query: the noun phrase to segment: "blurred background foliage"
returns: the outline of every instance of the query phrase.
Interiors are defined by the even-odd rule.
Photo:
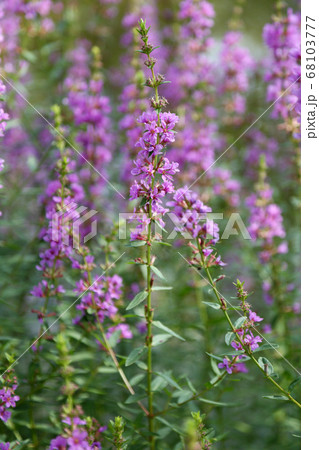
[[[30,290],[40,279],[35,267],[38,261],[39,243],[38,234],[45,221],[38,199],[44,188],[42,181],[34,177],[41,167],[52,167],[52,146],[49,138],[47,148],[38,142],[39,132],[48,126],[35,110],[20,99],[23,111],[19,120],[39,154],[39,158],[21,156],[21,163],[29,166],[29,179],[21,178],[9,167],[13,174],[8,183],[4,175],[2,184],[6,185],[1,193],[2,207],[0,254],[0,342],[2,349],[2,367],[8,366],[7,353],[17,357],[29,346],[38,331],[38,321],[30,309],[40,306],[29,294]],[[183,439],[185,448],[196,449],[196,445],[191,444],[194,434],[191,411],[200,410],[206,414],[206,425],[215,428],[220,440],[212,446],[221,450],[242,449],[292,450],[300,448],[299,433],[299,414],[288,402],[273,402],[261,396],[273,394],[273,390],[251,366],[249,373],[231,376],[211,393],[211,400],[222,404],[189,403],[171,414],[161,429],[162,437],[159,449],[179,449]],[[86,39],[101,49],[106,94],[112,99],[114,123],[120,118],[116,108],[121,88],[112,81],[112,71],[119,66],[124,50],[120,42],[123,31],[122,19],[132,5],[130,0],[120,1],[118,14],[110,19],[103,15],[104,5],[97,0],[63,0],[64,7],[53,32],[43,36],[33,35],[27,26],[21,36],[22,59],[29,61],[28,72],[22,82],[12,73],[11,80],[35,108],[49,120],[51,106],[62,101],[62,84],[68,68],[67,55],[79,39]],[[229,263],[225,271],[227,276],[221,289],[227,299],[236,295],[232,283],[236,278],[244,279],[253,293],[251,301],[257,311],[273,329],[269,339],[278,343],[280,352],[271,352],[273,363],[283,385],[287,386],[298,375],[286,360],[299,369],[299,319],[291,308],[299,299],[299,202],[298,173],[294,166],[287,169],[289,176],[275,167],[269,170],[269,180],[282,209],[290,248],[286,269],[279,274],[282,285],[294,284],[294,289],[284,294],[284,305],[270,308],[263,302],[261,269],[256,262],[256,250],[250,242],[233,235],[221,244],[224,260]],[[185,338],[185,343],[173,338],[154,349],[155,370],[167,371],[185,382],[187,376],[198,389],[213,376],[211,363],[205,352],[218,354],[225,349],[224,337],[225,325],[223,317],[213,310],[202,312],[201,301],[210,301],[207,286],[188,267],[174,249],[158,246],[158,261],[172,290],[155,293],[156,317]],[[145,421],[134,405],[126,403],[128,397],[112,364],[91,339],[71,324],[74,311],[70,310],[50,332],[50,336],[62,335],[68,349],[70,362],[74,369],[74,381],[79,388],[75,396],[87,415],[96,416],[101,423],[106,423],[118,414],[126,418],[129,448],[141,448],[133,433]],[[9,433],[13,440],[16,428],[25,439],[36,435],[37,446],[30,441],[25,448],[44,449],[59,430],[59,411],[63,401],[61,371],[61,355],[53,339],[44,341],[45,350],[38,359],[29,350],[15,368],[20,384],[20,401],[14,415],[14,421],[7,426],[0,424],[0,436]],[[244,43],[260,61],[268,54],[262,38],[263,25],[272,21],[276,2],[268,0],[248,0],[243,2],[242,27]],[[114,259],[125,250],[127,254],[116,265],[116,272],[125,279],[124,305],[131,298],[130,285],[143,278],[137,266],[127,265],[137,254],[136,249],[125,248],[125,243],[115,240],[112,244]],[[213,36],[218,44],[225,32],[235,4],[232,0],[215,0],[213,4],[216,12]],[[244,138],[226,156],[223,165],[233,168],[248,194],[253,188],[253,182],[244,178],[242,154],[247,143]],[[248,101],[251,109],[258,113],[266,108],[264,82],[254,78],[255,88],[251,90]],[[285,134],[277,130],[276,122],[265,117],[263,128],[279,140],[281,152],[289,152],[291,145]],[[173,17],[179,2],[175,0],[162,0],[157,2],[160,24],[166,23],[168,10]],[[90,244],[95,252],[100,252],[103,235],[110,232],[109,226],[99,222],[99,237]],[[122,342],[116,348],[119,357],[128,355],[132,349],[132,341]],[[70,297],[64,297],[61,303],[52,301],[50,307],[59,314],[69,305]],[[140,372],[135,364],[127,368],[128,378],[138,385]],[[227,206],[220,200],[212,200],[213,207],[226,213],[221,230],[228,219]],[[118,186],[117,167],[120,162],[120,155],[115,154],[114,170],[110,178]],[[118,207],[114,207],[114,195],[109,194],[110,213],[117,222]],[[13,111],[17,95],[12,89],[8,95],[8,106]],[[142,345],[143,337],[136,333],[134,346]],[[164,407],[163,400],[160,393],[155,395],[157,403]],[[298,2],[286,2],[287,6],[298,9]],[[201,314],[205,315],[207,330],[202,325]],[[242,130],[231,131],[233,140]],[[241,214],[247,220],[247,212],[242,205]],[[31,384],[36,371],[38,375],[36,385]],[[127,318],[134,328],[137,319]],[[182,253],[187,257],[187,249],[183,247]],[[173,429],[179,429],[182,438]]]

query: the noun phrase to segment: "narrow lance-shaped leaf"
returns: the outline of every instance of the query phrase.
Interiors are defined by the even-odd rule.
[[[151,269],[160,279],[165,280],[166,280],[166,279],[160,270],[156,267],[152,265],[151,268]]]
[[[185,341],[185,339],[166,326],[159,321],[154,321],[153,324],[156,327],[179,339],[183,341]]]
[[[146,299],[147,295],[148,295],[146,291],[140,291],[129,304],[126,308],[126,310],[129,310],[137,306]]]
[[[146,348],[144,345],[143,347],[139,347],[134,349],[129,355],[126,360],[125,366],[129,366],[133,364],[140,359]]]

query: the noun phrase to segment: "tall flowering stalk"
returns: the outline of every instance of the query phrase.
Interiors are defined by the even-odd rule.
[[[284,240],[286,233],[283,224],[283,219],[281,209],[278,205],[273,202],[273,191],[266,181],[267,171],[267,167],[264,155],[260,158],[259,180],[256,184],[256,192],[252,194],[247,198],[246,203],[250,211],[249,223],[248,230],[252,238],[256,243],[260,249],[259,256],[260,263],[264,265],[269,264],[273,275],[277,262],[275,256],[279,254],[284,254],[288,252],[288,243]],[[274,286],[277,284],[274,277],[271,282],[265,280],[263,284],[263,288],[266,302],[270,305],[273,301]],[[277,292],[277,298],[280,298],[279,294]]]
[[[77,175],[72,172],[73,164],[69,157],[69,149],[65,147],[65,142],[60,133],[55,142],[61,154],[56,166],[58,177],[50,188],[53,197],[47,204],[46,215],[49,226],[42,231],[43,239],[48,243],[48,247],[40,253],[40,263],[36,268],[42,272],[43,280],[30,292],[35,296],[44,299],[44,304],[40,311],[34,310],[41,324],[38,337],[42,337],[44,326],[44,319],[55,314],[55,312],[46,313],[50,297],[58,297],[65,292],[63,285],[59,280],[63,279],[65,269],[71,265],[72,269],[79,270],[81,277],[73,291],[80,296],[77,308],[82,313],[73,321],[84,328],[87,323],[91,326],[88,331],[98,330],[101,348],[112,357],[113,362],[130,393],[134,395],[134,391],[121,368],[108,339],[115,333],[119,334],[117,339],[132,338],[132,333],[120,314],[115,303],[121,297],[122,279],[118,275],[108,276],[106,274],[110,267],[104,267],[104,272],[99,276],[93,276],[93,271],[96,266],[94,257],[89,248],[82,244],[81,236],[73,232],[72,220],[80,218],[75,201],[83,193],[77,186]],[[56,128],[62,135],[62,119],[60,107],[54,106]],[[33,349],[39,350],[39,338]],[[108,322],[105,326],[103,322],[108,318]],[[139,403],[144,412],[145,408]]]
[[[264,263],[269,261],[271,257],[278,253],[285,253],[288,251],[286,242],[281,242],[279,245],[275,242],[276,238],[284,239],[286,235],[283,225],[283,219],[280,207],[272,201],[273,191],[266,181],[267,169],[265,158],[261,157],[260,161],[259,180],[256,186],[256,192],[252,194],[247,198],[246,203],[250,210],[250,217],[248,230],[253,240],[258,242],[261,248],[260,256],[260,261]]]
[[[55,170],[58,175],[56,179],[49,182],[45,195],[41,199],[45,206],[45,214],[47,222],[47,226],[42,229],[40,236],[46,244],[46,248],[42,249],[39,255],[40,259],[39,263],[36,268],[42,275],[42,279],[39,284],[32,289],[31,294],[37,298],[45,299],[40,311],[33,310],[37,315],[41,325],[39,332],[40,338],[44,327],[43,322],[47,315],[47,310],[49,299],[64,293],[64,288],[60,281],[63,277],[63,272],[65,264],[72,256],[73,251],[72,232],[72,226],[70,221],[63,220],[63,215],[67,207],[74,202],[74,197],[71,193],[69,184],[71,173],[70,162],[64,139],[59,135],[56,139],[55,144],[59,153],[56,165]],[[62,134],[63,132],[61,111],[58,106],[54,106],[55,124],[57,130]],[[79,218],[78,212],[74,210],[70,212],[70,219]],[[39,339],[35,347],[38,348],[39,344]],[[81,192],[81,188],[77,191]]]
[[[213,40],[210,35],[214,22],[215,12],[212,5],[205,0],[184,0],[180,3],[178,16],[181,24],[178,42],[179,44],[176,57],[168,73],[171,79],[176,80],[174,87],[170,92],[169,100],[177,103],[181,113],[181,123],[178,137],[174,146],[173,156],[183,169],[180,176],[184,182],[194,181],[204,170],[208,170],[207,176],[213,174],[210,169],[215,157],[215,150],[220,148],[221,142],[216,123],[217,112],[214,106],[215,102],[215,89],[214,66],[209,56],[213,48]]]
[[[251,130],[248,134],[248,142],[246,148],[245,160],[246,166],[246,172],[251,178],[256,177],[256,172],[258,175],[258,169],[260,162],[261,157],[265,158],[265,161],[268,167],[275,167],[280,162],[278,156],[279,144],[277,139],[268,136],[260,130],[256,129],[257,130]]]
[[[300,73],[301,75],[300,60],[300,51],[301,41],[300,32],[301,20],[300,13],[295,13],[289,8],[286,15],[280,10],[272,23],[265,25],[263,32],[264,41],[271,51],[271,57],[268,70],[265,77],[265,81],[269,83],[267,90],[267,101],[272,102],[276,101],[272,110],[272,115],[275,119],[281,117],[284,121],[283,127],[289,132],[293,134],[295,138],[300,138],[300,108],[301,88]],[[283,95],[286,90],[288,91]]]
[[[242,37],[241,33],[236,31],[230,31],[225,34],[222,42],[222,46],[220,56],[221,71],[218,86],[218,91],[219,97],[222,101],[222,107],[225,112],[225,116],[223,119],[224,125],[237,126],[243,124],[243,116],[246,111],[246,99],[245,95],[249,87],[249,76],[255,65],[253,60],[248,50],[239,44]]]
[[[33,37],[52,31],[54,24],[49,15],[55,8],[51,0],[39,1],[17,0],[2,0],[0,6],[0,56],[5,71],[11,74],[22,71],[28,64],[25,59],[21,58],[21,37],[28,35]],[[60,9],[58,5],[56,9]]]
[[[136,51],[139,47],[139,36],[135,28],[139,16],[134,13],[129,13],[123,19],[122,24],[129,30],[123,37],[122,41],[129,46],[130,54],[133,54],[130,60],[130,64],[126,64],[126,72],[127,78],[119,98],[120,105],[118,109],[122,116],[119,122],[119,129],[124,134],[123,145],[120,152],[123,153],[123,160],[121,170],[121,178],[130,185],[132,181],[131,166],[131,160],[136,157],[136,149],[135,144],[142,135],[142,129],[136,121],[136,117],[140,116],[148,107],[146,87],[145,86],[145,78],[140,60]]]
[[[7,114],[3,108],[4,104],[1,100],[6,91],[6,88],[1,79],[0,81],[0,138],[4,137],[4,133],[6,126],[6,124],[9,119],[9,115]],[[4,162],[5,162],[1,157],[0,160],[0,172],[2,172],[4,168]],[[2,185],[0,183],[0,189],[2,189]],[[0,218],[2,214],[0,210]]]
[[[114,145],[114,136],[112,130],[112,125],[110,116],[111,110],[110,99],[103,92],[104,85],[101,70],[102,63],[100,49],[94,45],[91,51],[92,56],[91,67],[90,66],[90,55],[87,49],[86,41],[79,45],[77,49],[70,54],[70,60],[75,63],[75,66],[71,66],[68,76],[65,81],[65,87],[69,89],[66,101],[73,115],[73,120],[76,127],[76,133],[75,140],[80,146],[81,155],[79,159],[78,173],[81,179],[87,183],[87,187],[88,195],[91,206],[95,206],[102,193],[105,188],[105,179],[107,176],[107,172],[106,168],[111,161]]]
[[[167,102],[165,98],[159,96],[158,87],[164,83],[164,77],[160,74],[155,74],[154,67],[157,61],[151,55],[155,48],[149,42],[149,29],[141,18],[139,31],[143,44],[141,51],[147,58],[144,63],[151,73],[151,77],[147,79],[146,85],[154,89],[155,96],[151,100],[152,111],[146,112],[139,117],[138,121],[144,125],[144,135],[138,140],[136,145],[140,150],[134,163],[135,167],[132,172],[136,179],[130,190],[131,200],[141,198],[140,206],[134,211],[139,214],[139,224],[131,236],[131,241],[139,241],[147,245],[146,257],[147,275],[147,303],[145,307],[145,316],[147,324],[146,346],[147,350],[147,385],[149,418],[150,445],[153,449],[155,444],[154,437],[153,395],[151,386],[152,378],[152,330],[153,312],[151,300],[153,281],[152,271],[156,273],[158,269],[154,267],[155,257],[151,255],[152,243],[154,239],[152,232],[152,224],[158,221],[162,227],[164,223],[162,216],[169,210],[163,206],[163,199],[168,194],[174,192],[173,176],[178,170],[178,164],[170,161],[165,155],[166,146],[175,141],[174,127],[179,119],[176,115],[168,112],[162,112],[162,108],[166,106]]]
[[[246,368],[242,363],[248,360],[252,360],[257,367],[261,370],[266,378],[282,393],[284,398],[289,400],[300,408],[300,405],[291,394],[279,385],[272,376],[272,367],[268,360],[263,358],[257,360],[254,354],[262,340],[262,336],[254,334],[258,325],[263,319],[256,314],[246,300],[249,294],[244,290],[244,284],[238,280],[236,281],[237,296],[240,301],[241,316],[234,324],[229,314],[230,309],[226,301],[217,289],[217,282],[223,279],[223,274],[216,279],[213,278],[209,269],[224,265],[221,261],[221,257],[217,255],[214,246],[219,241],[218,227],[209,221],[203,224],[199,222],[199,217],[197,213],[198,204],[201,204],[201,210],[207,213],[207,207],[200,202],[197,195],[186,189],[177,191],[174,197],[175,209],[176,214],[187,219],[181,222],[184,228],[190,232],[196,243],[196,245],[192,243],[189,244],[192,249],[193,256],[189,262],[191,266],[205,271],[208,281],[219,304],[212,304],[213,309],[222,309],[231,331],[227,333],[225,340],[235,349],[230,361],[226,356],[220,364],[218,368],[225,369],[229,375],[234,371],[239,372],[245,372]]]

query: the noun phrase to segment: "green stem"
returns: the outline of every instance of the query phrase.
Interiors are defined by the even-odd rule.
[[[148,227],[148,237],[147,260],[147,291],[148,291],[146,312],[147,328],[146,344],[147,346],[147,383],[148,405],[149,414],[148,418],[150,435],[149,439],[150,443],[150,448],[153,449],[155,448],[154,435],[153,437],[154,429],[153,400],[153,394],[151,386],[152,380],[152,316],[153,314],[151,300],[151,247],[150,243],[151,227],[151,222]],[[151,204],[150,209],[151,211]]]
[[[152,287],[151,270],[151,245],[152,235],[151,237],[152,229],[152,204],[150,198],[148,208],[148,218],[151,220],[148,226],[147,247],[147,301],[146,310],[147,332],[146,340],[147,352],[147,384],[148,406],[149,415],[148,416],[148,427],[150,435],[149,437],[150,449],[155,450],[154,427],[153,391],[151,386],[152,382],[152,326],[153,314],[151,298]],[[158,93],[158,88],[156,85],[155,92],[156,102],[159,98]],[[151,68],[152,77],[155,81],[155,74],[153,68]],[[152,190],[154,186],[155,178],[152,179]],[[155,157],[155,169],[157,165],[157,157]],[[158,113],[158,122],[159,120],[159,111]]]
[[[267,374],[264,370],[259,364],[255,357],[252,354],[252,353],[243,342],[236,330],[230,318],[226,309],[225,308],[225,304],[222,300],[218,291],[215,283],[212,278],[209,270],[204,261],[204,257],[198,240],[197,239],[198,249],[201,256],[202,262],[211,286],[224,314],[226,319],[241,345],[246,351],[251,359],[258,368],[271,383],[290,401],[300,408],[301,408],[301,404],[291,396],[292,395],[279,385],[271,376]]]
[[[94,295],[92,293],[92,302],[95,313],[95,315],[99,330],[104,343],[104,350],[110,355],[113,362],[126,387],[132,396],[136,393],[127,378],[117,359],[117,358],[107,338],[101,322],[98,316],[97,311]],[[147,416],[149,416],[149,413],[142,403],[138,400],[138,404]],[[89,284],[92,285],[92,280],[91,271],[87,270]]]

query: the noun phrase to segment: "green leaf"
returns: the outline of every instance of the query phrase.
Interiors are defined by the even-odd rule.
[[[164,343],[172,337],[172,335],[168,334],[156,334],[158,335],[154,335],[152,341],[152,347],[160,345]]]
[[[189,379],[190,378],[186,377],[186,381],[191,391],[195,394],[196,394],[196,390],[192,383]]]
[[[182,389],[174,379],[170,376],[170,372],[156,372],[158,376],[162,377],[163,379],[167,381],[168,384],[174,387],[179,390],[183,390]]]
[[[243,317],[238,318],[234,325],[234,328],[237,329],[241,328],[243,324],[247,321],[247,318],[245,316],[241,316]]]
[[[146,241],[138,240],[137,241],[133,241],[126,245],[126,246],[131,247],[139,247],[144,246],[146,245]]]
[[[190,390],[181,390],[179,393],[178,404],[180,404],[186,401],[191,399],[194,395]]]
[[[25,440],[21,442],[16,446],[14,446],[14,449],[17,450],[21,450],[27,447],[25,446],[30,442],[29,438],[28,440]]]
[[[226,345],[230,345],[233,340],[234,340],[235,334],[232,332],[227,332],[225,336],[225,341]]]
[[[165,287],[167,286],[153,286],[152,289],[152,291],[170,290],[174,289],[173,288],[169,286]]]
[[[63,294],[63,297],[76,297],[78,296],[78,292],[75,292],[70,290],[66,290]]]
[[[146,362],[141,361],[137,361],[136,364],[141,370],[147,371],[147,369],[148,369],[146,364],[144,363]]]
[[[185,341],[185,339],[166,326],[159,321],[154,321],[153,324],[156,327],[177,338],[183,341]]]
[[[206,354],[212,358],[216,359],[218,361],[222,362],[223,360],[224,359],[219,356],[214,355],[209,353]]]
[[[111,347],[113,347],[120,341],[121,333],[122,333],[120,329],[119,330],[115,330],[111,335],[109,339],[109,343]]]
[[[174,431],[178,434],[182,436],[185,436],[185,431],[181,428],[177,427],[174,423],[166,421],[166,420],[161,417],[158,417],[157,415],[156,420],[162,423]]]
[[[130,382],[131,386],[138,385],[145,376],[145,374],[139,374],[135,375],[131,380],[130,378]]]
[[[168,381],[163,378],[164,377],[158,376],[152,380],[152,384],[151,385],[152,391],[160,391],[164,389],[167,386],[168,382]]]
[[[274,400],[285,401],[286,401],[290,400],[286,397],[282,395],[273,395],[271,396],[263,396],[263,398]]]
[[[126,360],[125,365],[127,367],[133,364],[141,358],[142,354],[146,351],[146,347],[144,346],[142,347],[138,347],[134,349],[133,350],[129,355]]]
[[[288,387],[288,391],[289,393],[293,391],[296,386],[301,383],[301,376],[299,376],[294,380],[292,381]]]
[[[117,369],[114,367],[99,367],[97,370],[98,373],[106,374],[115,373],[117,372]]]
[[[215,358],[210,358],[210,364],[213,371],[216,376],[217,377],[213,377],[215,378],[218,378],[221,374],[221,372],[215,360],[213,359]],[[212,380],[210,380],[211,385],[212,384]],[[216,380],[214,379],[213,383]]]
[[[153,241],[154,244],[164,245],[165,246],[171,246],[169,247],[173,246],[169,243],[161,241]]]
[[[269,360],[268,359],[264,357],[260,357],[259,359],[258,357],[258,363],[263,370],[264,370],[267,375],[271,375],[274,371],[273,367]]]
[[[131,404],[139,401],[145,398],[146,396],[146,394],[133,394],[135,395],[131,395],[126,399],[125,404]]]
[[[216,310],[220,309],[220,304],[216,303],[208,302],[202,302],[206,305]]]
[[[126,310],[129,310],[135,307],[140,304],[140,303],[144,301],[148,294],[146,291],[140,291],[129,304],[126,308]]]
[[[220,356],[234,356],[234,357],[238,355],[242,355],[246,352],[244,350],[236,351],[234,348],[234,351],[230,351],[222,353]],[[249,359],[251,359],[248,356],[246,357]]]
[[[78,352],[72,355],[71,354],[70,361],[73,362],[77,362],[81,361],[94,359],[94,355],[92,352],[88,351],[81,351],[83,352]]]
[[[276,344],[266,343],[268,344],[264,344],[259,347],[255,350],[254,351],[253,353],[255,353],[266,350],[279,348],[279,346],[280,345]]]
[[[229,403],[213,401],[208,399],[202,398],[197,399],[205,403],[211,404],[217,406],[237,406],[240,404],[238,403]]]
[[[156,267],[152,265],[151,268],[151,269],[160,279],[165,280],[166,280],[166,279],[159,269]]]
[[[32,52],[27,50],[23,50],[21,53],[21,54],[25,60],[26,58],[26,60],[31,63],[35,63],[37,60],[37,56]]]

